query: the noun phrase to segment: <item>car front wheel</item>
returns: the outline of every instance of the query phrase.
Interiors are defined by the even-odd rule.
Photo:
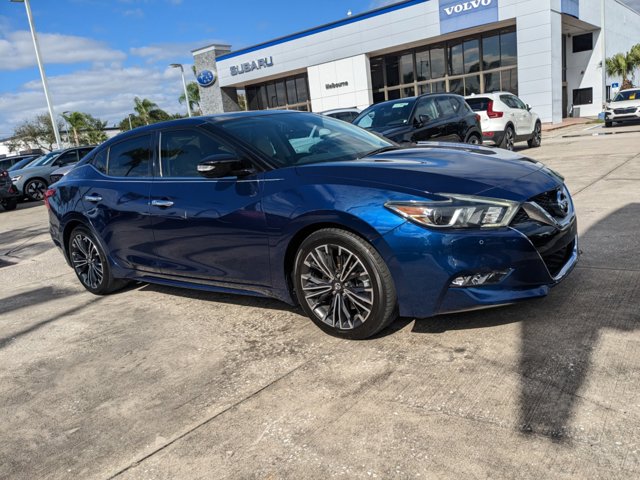
[[[538,121],[534,128],[534,130],[532,136],[528,141],[528,146],[531,148],[535,148],[540,147],[541,143],[541,125]]]
[[[43,179],[36,178],[27,182],[24,187],[24,193],[30,201],[39,201],[44,199],[44,195],[47,188],[47,184]]]
[[[397,298],[392,278],[388,268],[376,250],[364,240],[355,234],[339,229],[330,228],[317,231],[310,235],[301,245],[297,253],[293,272],[295,292],[302,308],[312,321],[324,331],[335,336],[351,339],[365,339],[384,329],[397,317]]]
[[[85,227],[76,227],[71,234],[68,248],[70,261],[75,272],[82,285],[89,291],[97,295],[102,295],[111,293],[125,286],[127,281],[113,278],[110,266],[102,248],[91,231]]]

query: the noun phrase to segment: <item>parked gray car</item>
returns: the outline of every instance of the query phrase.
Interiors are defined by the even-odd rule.
[[[22,196],[34,201],[43,199],[46,190],[51,181],[50,174],[61,167],[75,164],[94,148],[94,146],[83,146],[53,151],[40,157],[22,169],[11,171],[11,180]]]

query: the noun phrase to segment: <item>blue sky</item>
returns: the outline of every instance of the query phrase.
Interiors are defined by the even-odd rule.
[[[348,9],[358,13],[394,1],[376,0],[323,0],[311,9],[302,0],[246,0],[240,1],[214,0],[30,0],[56,113],[75,110],[87,112],[113,123],[123,118],[132,108],[134,95],[150,98],[169,112],[181,112],[185,109],[176,101],[182,91],[178,70],[168,68],[169,63],[192,63],[191,50],[215,42],[230,44],[236,49],[345,17]],[[23,4],[0,0],[0,138],[9,137],[19,122],[47,110]]]
[[[169,63],[192,63],[191,50],[215,42],[226,43],[237,49],[345,17],[349,9],[355,14],[397,1],[396,0],[209,0],[30,0],[56,112],[77,110],[90,113],[113,124],[132,112],[133,96],[150,98],[169,112],[183,112],[185,108],[176,101],[182,90],[178,70],[168,68]],[[0,0],[0,138],[10,137],[15,126],[22,121],[46,110],[45,102],[23,4]],[[640,9],[640,0],[623,0]]]

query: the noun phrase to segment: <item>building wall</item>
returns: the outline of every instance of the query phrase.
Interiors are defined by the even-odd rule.
[[[627,7],[614,0],[606,0],[605,19],[605,34],[606,54],[607,58],[617,53],[622,53],[626,52],[635,44],[640,43],[640,15]],[[617,77],[611,78],[607,77],[607,84],[611,85],[612,82],[617,82],[621,84],[621,78]],[[640,78],[636,75],[635,84],[640,83]]]
[[[352,107],[365,108],[372,103],[370,84],[370,68],[368,55],[361,54],[356,56],[309,67],[308,72],[309,91],[312,104],[312,111],[319,112],[337,108]]]

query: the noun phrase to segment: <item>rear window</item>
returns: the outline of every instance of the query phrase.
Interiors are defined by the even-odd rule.
[[[466,99],[467,104],[470,106],[472,110],[476,112],[479,111],[487,111],[488,109],[489,103],[492,99],[485,97],[475,97]]]

